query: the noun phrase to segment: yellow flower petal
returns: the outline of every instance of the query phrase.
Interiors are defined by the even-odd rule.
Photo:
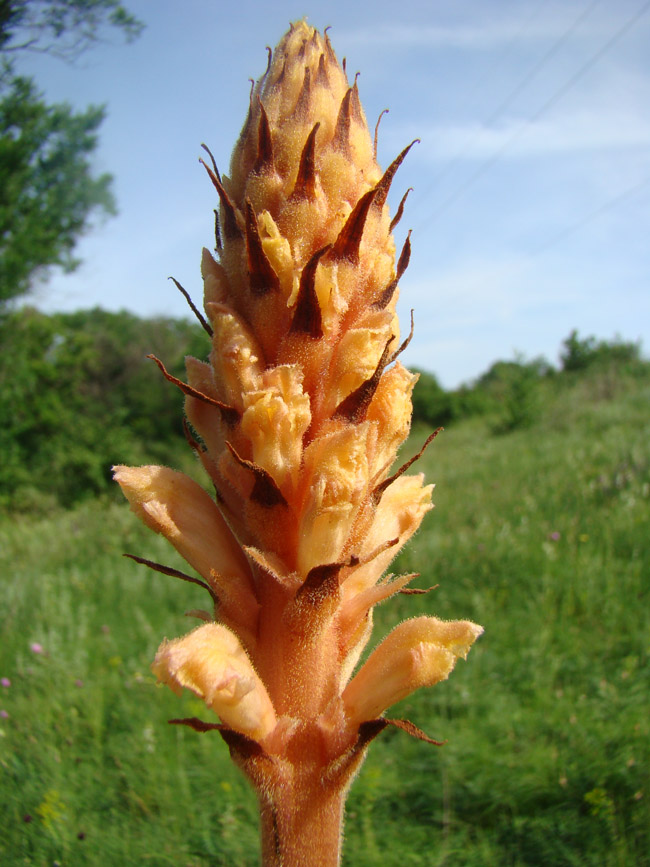
[[[368,409],[367,419],[378,423],[379,436],[375,464],[376,470],[388,463],[392,463],[398,449],[408,436],[410,430],[412,410],[411,394],[418,377],[410,372],[398,362],[387,370],[382,377]]]
[[[210,583],[212,570],[222,575],[244,582],[247,586],[251,584],[251,576],[246,558],[215,503],[203,488],[183,473],[159,466],[128,467],[115,466],[114,476],[129,501],[134,512],[153,530],[164,535],[185,559]]]
[[[354,724],[376,718],[393,704],[407,696],[420,687],[433,685],[448,677],[459,657],[465,658],[472,644],[483,631],[482,627],[468,621],[443,621],[436,618],[423,616],[406,621],[397,626],[372,653],[366,662],[344,690],[342,697],[349,717]]]
[[[422,474],[400,476],[384,491],[362,545],[360,555],[362,561],[376,550],[381,550],[378,556],[356,569],[344,584],[344,599],[350,598],[378,581],[402,547],[418,529],[426,513],[432,509],[431,498],[433,485],[423,485],[424,478]],[[383,543],[395,539],[399,540],[396,544],[381,551]]]
[[[260,377],[259,390],[249,391],[245,396],[245,409],[241,422],[241,432],[252,443],[252,460],[271,474],[280,488],[284,490],[287,485],[291,491],[297,481],[296,474],[300,467],[302,455],[302,438],[311,420],[309,396],[303,393],[301,382],[302,374],[298,367],[282,365],[268,370]]]
[[[201,626],[182,638],[162,642],[151,668],[157,678],[178,693],[185,687],[198,696],[231,728],[257,740],[261,740],[272,731],[276,722],[275,712],[268,693],[236,635],[223,625],[212,623]]]
[[[206,308],[214,330],[213,343],[213,350],[210,356],[215,378],[221,384],[224,391],[223,399],[227,404],[240,408],[242,394],[252,388],[257,387],[259,375],[263,367],[261,359],[261,351],[257,342],[244,321],[227,306],[220,304],[207,304]]]
[[[309,490],[303,513],[298,552],[298,571],[306,576],[312,567],[326,563],[337,562],[349,535],[362,498],[368,487],[368,453],[371,447],[370,441],[375,435],[374,426],[363,423],[326,434],[312,443],[305,451],[303,471],[307,479],[311,476]]]

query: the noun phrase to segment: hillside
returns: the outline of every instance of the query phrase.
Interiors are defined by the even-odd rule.
[[[375,643],[397,620],[423,612],[477,620],[486,634],[449,681],[406,700],[392,715],[408,718],[447,745],[437,749],[395,731],[383,734],[374,745],[349,800],[344,863],[356,867],[403,865],[474,867],[490,864],[614,867],[650,864],[650,699],[649,651],[650,375],[645,362],[609,357],[552,375],[541,372],[522,389],[502,382],[485,411],[457,415],[420,460],[420,468],[436,485],[435,508],[395,569],[420,571],[419,587],[440,586],[425,596],[403,596],[378,611]],[[0,649],[0,812],[4,818],[0,855],[2,864],[139,865],[253,865],[257,863],[256,809],[219,738],[165,725],[169,717],[206,714],[200,703],[156,688],[148,667],[161,638],[188,630],[183,612],[205,605],[201,589],[151,572],[120,556],[127,551],[181,568],[164,541],[146,532],[119,499],[87,495],[60,509],[55,489],[45,509],[35,486],[35,510],[0,518],[0,563],[4,611]],[[508,425],[508,399],[527,409],[522,422]],[[408,447],[416,451],[430,429],[416,425]]]

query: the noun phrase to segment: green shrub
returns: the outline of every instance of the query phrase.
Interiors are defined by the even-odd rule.
[[[640,343],[626,342],[617,336],[612,342],[599,340],[593,336],[582,339],[578,338],[578,331],[574,329],[563,342],[560,358],[563,371],[570,372],[583,371],[595,365],[602,366],[610,365],[630,367],[635,367],[642,363]]]
[[[110,469],[113,463],[170,462],[182,439],[182,394],[165,380],[146,355],[151,352],[161,357],[171,372],[183,377],[183,357],[190,349],[204,356],[210,344],[199,326],[187,321],[158,318],[143,320],[127,312],[111,313],[97,309],[69,314],[49,315],[27,308],[3,317],[0,321],[0,443],[0,505],[22,510],[30,503],[55,501],[68,507],[82,498],[103,492],[112,487]]]
[[[413,372],[418,374],[419,378],[414,388],[412,397],[413,407],[413,422],[419,422],[434,427],[447,424],[454,416],[453,399],[451,393],[445,391],[434,374],[413,367]]]

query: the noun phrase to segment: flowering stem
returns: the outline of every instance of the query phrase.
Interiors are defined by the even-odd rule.
[[[197,719],[177,720],[203,733],[217,728],[260,799],[264,867],[338,867],[345,796],[370,742],[389,723],[423,740],[432,741],[409,722],[382,718],[385,710],[418,688],[444,681],[483,630],[474,623],[421,616],[398,625],[356,670],[371,631],[373,606],[404,590],[414,574],[381,577],[431,508],[432,486],[406,472],[423,451],[390,475],[389,470],[410,430],[414,377],[397,360],[411,338],[400,343],[396,308],[399,283],[411,255],[408,236],[396,265],[393,232],[402,210],[391,221],[386,197],[410,144],[381,172],[355,83],[351,84],[326,35],[298,21],[269,56],[268,68],[251,93],[249,111],[226,177],[203,162],[219,198],[218,261],[206,250],[202,262],[206,319],[197,314],[212,341],[209,363],[187,356],[187,383],[171,375],[155,356],[162,374],[185,394],[186,436],[209,474],[216,496],[187,476],[164,467],[115,467],[115,477],[144,524],[166,537],[200,578],[136,557],[155,570],[198,585],[208,591],[210,609],[192,611],[202,623],[184,637],[162,642],[152,667],[158,679],[178,693],[189,688],[221,719],[218,725]]]
[[[271,798],[262,794],[260,798],[262,847],[262,862],[265,867],[337,867],[340,862],[341,836],[345,796],[346,792],[339,786],[325,787],[319,778],[318,769],[312,767],[301,780],[294,779],[294,786],[284,787]],[[301,769],[296,769],[298,777]]]

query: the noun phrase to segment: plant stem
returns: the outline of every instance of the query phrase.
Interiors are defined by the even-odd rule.
[[[346,791],[342,786],[326,787],[317,774],[310,774],[309,778],[275,792],[271,798],[262,794],[261,805],[262,862],[264,867],[339,867],[343,816]]]

